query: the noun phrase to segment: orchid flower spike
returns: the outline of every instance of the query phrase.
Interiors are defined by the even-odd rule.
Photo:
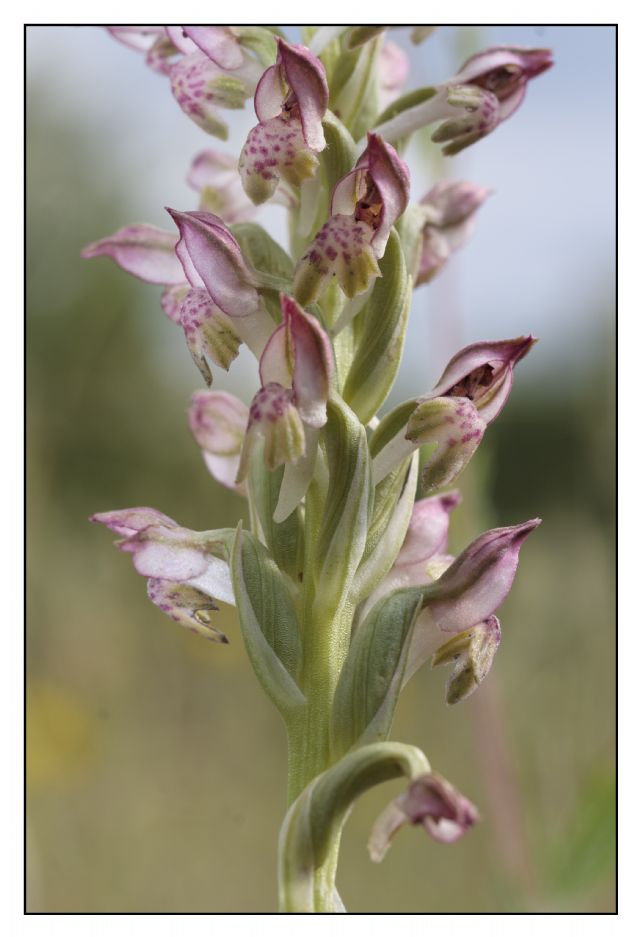
[[[273,196],[281,178],[296,188],[306,179],[314,176],[318,165],[317,155],[326,146],[322,122],[328,106],[329,94],[324,67],[318,58],[303,46],[289,44],[279,38],[276,63],[264,72],[256,89],[254,103],[259,123],[250,132],[240,155],[239,168],[243,186],[250,199],[257,205]]]
[[[447,844],[454,843],[470,829],[479,819],[478,809],[444,778],[434,773],[427,773],[412,781],[406,792],[397,797],[383,812],[374,825],[369,842],[369,851],[372,861],[381,862],[394,836],[404,825],[422,826],[429,835],[438,842]]]
[[[429,443],[433,449],[423,469],[423,483],[426,488],[442,487],[452,482],[468,463],[481,441],[488,423],[496,417],[506,403],[512,387],[514,367],[528,352],[536,340],[531,335],[511,340],[478,343],[465,347],[452,358],[432,392],[417,399],[411,411],[407,403],[396,410],[399,415],[407,414],[408,420],[374,458],[373,470],[376,484],[418,447]],[[393,413],[386,419],[393,420]]]
[[[221,539],[215,532],[202,534],[178,526],[176,522],[155,509],[142,507],[95,514],[89,520],[103,524],[123,538],[115,543],[122,551],[131,553],[136,571],[148,579],[148,597],[166,614],[183,627],[217,642],[228,643],[226,636],[212,626],[210,612],[218,609],[217,601],[235,604],[228,564],[221,557]]]
[[[415,283],[416,287],[430,281],[442,270],[454,252],[464,246],[469,240],[473,231],[475,214],[490,193],[489,189],[467,182],[445,180],[436,184],[419,203],[424,209],[425,222],[422,231],[422,240]]]
[[[378,126],[377,130],[392,142],[436,121],[444,121],[432,135],[432,141],[446,144],[443,149],[444,155],[454,155],[489,134],[514,113],[524,99],[528,82],[550,68],[553,63],[550,50],[501,46],[488,49],[473,56],[465,62],[456,75],[441,84],[427,90],[422,102],[406,109]]]
[[[304,307],[318,298],[334,275],[348,299],[367,291],[373,278],[381,276],[377,261],[383,256],[392,227],[408,205],[410,179],[407,165],[390,145],[376,133],[369,133],[367,147],[351,172],[338,182],[333,193],[331,205],[331,216],[318,233],[298,264],[294,279],[294,295]]]

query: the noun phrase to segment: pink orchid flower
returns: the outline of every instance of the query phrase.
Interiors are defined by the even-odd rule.
[[[317,154],[326,146],[322,122],[328,106],[329,95],[324,66],[305,46],[292,45],[279,38],[276,63],[265,71],[257,86],[254,99],[255,109],[259,122],[250,132],[240,155],[239,166],[242,183],[249,198],[256,204],[264,202],[274,194],[281,178],[293,186],[299,186],[305,179],[313,177],[318,165]]]
[[[331,216],[318,233],[298,264],[294,280],[294,293],[303,306],[318,299],[334,275],[342,290],[350,299],[367,290],[373,278],[380,276],[377,260],[383,256],[392,227],[407,207],[409,195],[409,169],[392,147],[376,133],[369,133],[367,146],[354,169],[338,182],[333,193],[331,205]]]

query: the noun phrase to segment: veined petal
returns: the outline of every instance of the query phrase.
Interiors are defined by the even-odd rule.
[[[176,236],[149,224],[138,224],[124,227],[107,237],[86,246],[82,251],[82,257],[87,258],[107,256],[113,259],[121,268],[146,282],[165,285],[184,284],[184,272],[175,254]]]
[[[211,611],[218,611],[218,607],[206,594],[191,586],[166,580],[150,578],[147,583],[147,592],[150,599],[157,607],[177,623],[193,632],[218,643],[228,643],[228,638],[211,624]]]
[[[194,532],[177,526],[169,527],[154,525],[145,528],[118,545],[123,552],[132,552],[134,566],[137,572],[144,576],[179,581],[186,581],[198,576],[206,571],[210,558],[202,544],[195,540]]]
[[[452,482],[467,464],[481,442],[486,426],[473,403],[463,397],[436,397],[420,403],[411,415],[407,426],[406,439],[417,447],[426,443],[435,444],[436,448],[425,464],[423,470],[423,485],[427,488],[441,487]]]
[[[480,536],[455,560],[437,581],[434,598],[427,606],[433,621],[442,632],[461,632],[489,618],[502,603],[510,591],[517,568],[520,548],[527,537],[541,523],[540,519],[533,519],[517,526],[493,529]]]
[[[165,26],[166,34],[180,53],[186,56],[197,52],[197,47],[193,41],[187,36],[183,27],[178,25]]]
[[[102,523],[120,536],[129,537],[149,526],[156,525],[161,525],[165,527],[178,527],[175,521],[156,509],[148,507],[137,507],[93,514],[89,519],[92,523]]]
[[[294,364],[294,350],[292,344],[290,331],[283,322],[271,335],[260,358],[259,370],[261,385],[264,386],[269,383],[277,383],[286,388],[291,388]]]
[[[260,204],[273,196],[282,177],[293,186],[298,186],[305,180],[314,176],[318,166],[318,159],[303,137],[301,122],[295,117],[278,116],[266,121],[261,122],[252,129],[241,152],[238,165],[242,184],[246,193],[254,204]]]
[[[287,90],[283,79],[281,67],[277,64],[267,68],[259,80],[254,97],[254,105],[257,116],[260,122],[266,122],[281,114]]]
[[[183,26],[183,31],[188,38],[218,66],[224,70],[233,70],[242,66],[244,59],[242,50],[231,30],[225,27],[209,26]]]
[[[323,64],[306,46],[289,44],[282,39],[278,39],[278,61],[281,65],[285,80],[292,94],[299,111],[304,139],[308,147],[318,153],[326,146],[322,123],[328,106],[329,91]],[[285,100],[285,108],[289,105]]]
[[[319,428],[327,422],[327,403],[333,371],[333,358],[330,340],[316,319],[304,312],[293,298],[285,294],[281,294],[281,306],[286,330],[290,334],[293,351],[293,368],[292,381],[296,405],[303,420],[312,427]]]
[[[318,299],[332,277],[336,276],[339,285],[349,299],[367,291],[373,278],[381,275],[371,243],[375,232],[369,225],[348,215],[338,214],[330,217],[300,260],[295,272],[293,290],[295,297],[303,307]]]
[[[465,398],[472,401],[485,423],[492,421],[502,409],[509,395],[513,380],[513,368],[529,351],[537,339],[530,335],[508,340],[492,342],[480,342],[467,346],[456,354],[447,365],[441,377],[431,393],[422,399],[426,400],[434,397]]]
[[[380,206],[379,216],[375,225],[375,233],[372,244],[377,257],[381,257],[386,247],[391,228],[408,206],[410,179],[408,166],[398,155],[396,151],[378,134],[369,132],[368,137],[368,146],[361,160],[366,159],[370,176],[377,190]]]
[[[293,400],[293,392],[277,383],[273,382],[262,387],[254,397],[250,407],[248,427],[242,450],[237,478],[237,483],[244,480],[255,443],[260,436],[264,439],[264,457],[266,466],[271,470],[283,464],[296,462],[305,454],[305,438],[303,422]]]
[[[176,247],[176,252],[183,264],[187,277],[195,271],[204,284],[213,300],[220,309],[232,318],[246,316],[260,311],[261,303],[254,278],[247,265],[237,242],[222,220],[216,216],[205,212],[179,212],[168,209],[180,232],[180,239]],[[202,284],[192,283],[196,287]]]
[[[232,362],[237,356],[241,341],[234,326],[232,319],[216,306],[206,290],[198,290],[190,289],[182,305],[180,321],[183,328],[189,350],[206,383],[211,385],[212,377],[206,358],[208,357],[221,368],[228,370]]]

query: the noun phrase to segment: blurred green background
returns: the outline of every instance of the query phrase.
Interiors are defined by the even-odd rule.
[[[245,505],[210,479],[186,427],[185,411],[198,379],[178,330],[160,313],[157,289],[134,281],[106,261],[82,262],[81,246],[132,220],[162,221],[145,211],[144,186],[155,170],[154,150],[145,151],[134,117],[123,118],[108,86],[92,110],[74,105],[75,84],[41,50],[59,44],[86,61],[86,31],[31,29],[28,98],[28,909],[51,912],[275,911],[275,859],[278,828],[285,808],[285,746],[282,727],[252,677],[232,610],[224,608],[216,622],[232,639],[228,647],[209,644],[176,627],[146,600],[145,583],[87,517],[96,511],[148,503],[193,529],[235,525]],[[612,253],[591,264],[574,335],[590,332],[577,355],[560,329],[521,366],[512,398],[461,481],[465,500],[452,527],[455,552],[485,528],[541,515],[545,523],[525,545],[513,592],[502,608],[503,642],[490,677],[472,699],[448,710],[443,703],[444,673],[425,671],[413,679],[401,701],[392,737],[422,746],[434,766],[479,805],[484,822],[454,847],[443,847],[415,832],[402,832],[381,867],[368,862],[365,846],[372,819],[401,786],[387,785],[359,803],[347,825],[338,888],[350,911],[610,911],[614,909],[614,569],[613,286]],[[135,54],[92,32],[98,67],[119,69],[126,58],[142,83],[149,80]],[[456,312],[473,325],[470,341],[484,336],[479,300],[462,292]],[[400,397],[429,384],[413,353],[400,379]],[[456,295],[466,259],[461,254],[434,296]],[[173,111],[168,89],[154,76],[148,107]],[[494,36],[460,31],[437,40],[447,49]],[[244,362],[232,387],[247,400],[255,386]],[[175,119],[200,149],[212,144],[175,109]],[[429,317],[433,345],[438,345],[437,314],[416,304],[415,316]],[[511,318],[499,332],[492,326],[485,337],[503,337],[523,330]],[[127,167],[121,152],[126,143],[147,154]],[[586,228],[576,216],[572,252],[579,254]],[[434,380],[446,358],[439,353],[426,358]],[[612,38],[607,34],[609,59],[600,66],[613,76]],[[612,196],[612,175],[592,180]],[[529,184],[540,184],[530,166],[519,166]],[[505,316],[519,298],[504,289]],[[527,105],[512,123],[527,128]],[[500,243],[488,236],[499,269]],[[530,260],[522,255],[522,276],[530,275]],[[158,127],[165,148],[174,141]]]

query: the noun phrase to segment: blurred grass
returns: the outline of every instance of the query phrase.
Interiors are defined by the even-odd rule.
[[[28,234],[28,864],[28,909],[55,912],[272,911],[275,907],[275,848],[284,804],[285,746],[281,726],[256,685],[245,657],[232,609],[220,612],[219,625],[232,639],[228,648],[210,644],[176,628],[146,600],[144,582],[87,517],[96,510],[141,504],[154,505],[187,526],[200,529],[235,524],[245,506],[209,478],[186,428],[185,410],[197,380],[179,332],[161,315],[156,289],[137,284],[105,261],[81,262],[80,246],[128,221],[126,194],[109,191],[99,171],[100,161],[83,129],[40,105],[34,88],[29,93]],[[485,821],[456,847],[443,848],[415,833],[402,832],[382,867],[369,864],[364,847],[373,818],[398,788],[390,784],[356,807],[347,829],[339,880],[345,902],[352,911],[611,911],[614,906],[614,696],[612,343],[606,334],[587,371],[556,395],[553,376],[518,384],[508,407],[487,434],[485,449],[463,478],[465,510],[453,525],[453,548],[459,550],[484,527],[518,522],[539,512],[545,523],[524,547],[522,570],[501,613],[504,638],[491,677],[470,702],[448,710],[443,703],[444,674],[421,672],[403,695],[393,735],[424,747],[434,766],[479,804]],[[479,491],[486,482],[491,495],[481,505]]]

